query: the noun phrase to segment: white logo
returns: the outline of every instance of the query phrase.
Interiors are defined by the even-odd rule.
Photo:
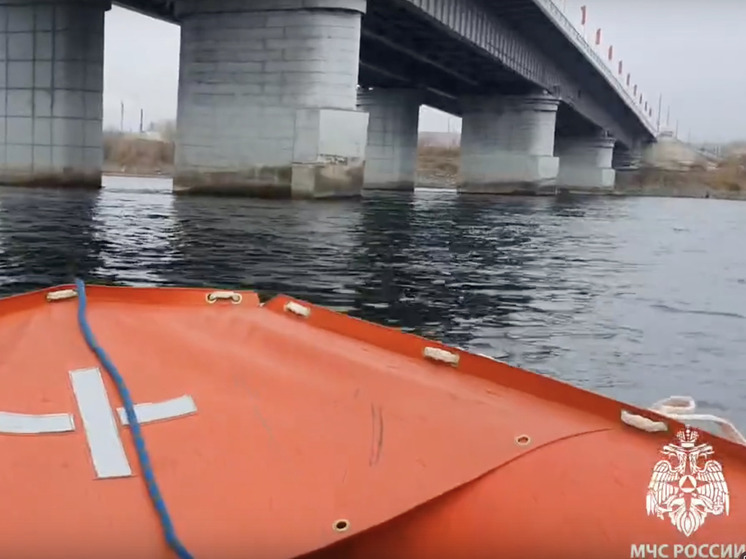
[[[647,515],[655,515],[662,520],[666,514],[677,530],[689,537],[703,525],[708,514],[716,515],[729,514],[729,492],[720,463],[707,459],[715,452],[709,444],[696,444],[699,434],[688,427],[677,434],[678,443],[665,444],[661,453],[670,458],[676,458],[675,463],[668,459],[663,459],[655,464],[646,497]]]
[[[70,371],[70,378],[80,414],[94,468],[98,478],[111,478],[132,476],[132,471],[122,443],[114,413],[110,405],[101,373],[98,368]],[[41,415],[0,412],[0,434],[28,434],[63,433],[75,431],[75,422],[72,414],[66,413]],[[196,413],[197,409],[191,396],[183,396],[175,399],[154,403],[143,403],[135,405],[135,415],[139,423],[143,424],[180,417]],[[117,408],[118,421],[123,425],[128,425],[128,419],[124,408]]]

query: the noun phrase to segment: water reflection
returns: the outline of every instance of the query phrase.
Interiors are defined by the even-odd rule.
[[[417,235],[417,219],[413,193],[378,193],[363,200],[361,206],[362,216],[360,229],[356,232],[355,241],[359,247],[353,260],[353,269],[357,271],[358,281],[354,287],[354,297],[351,310],[353,315],[393,326],[404,326],[415,330],[427,321],[426,308],[413,294],[413,286],[430,284],[431,278],[426,275],[431,270],[426,265],[424,272],[420,260],[410,260],[413,246],[413,236]]]
[[[175,260],[163,277],[170,283],[198,285],[214,285],[259,290],[264,297],[287,291],[289,285],[293,295],[330,304],[338,303],[339,294],[344,292],[350,260],[355,249],[353,232],[357,229],[360,217],[359,202],[321,203],[178,197],[174,203],[174,217],[176,228],[173,243]]]
[[[92,274],[96,279],[108,283],[126,283],[132,285],[148,285],[161,282],[165,272],[172,269],[174,258],[173,238],[177,227],[173,215],[174,198],[170,193],[170,180],[154,179],[135,183],[125,177],[106,177],[106,186],[98,197],[95,212],[95,231],[101,245],[101,264]]]
[[[47,287],[51,284],[69,283],[78,273],[86,277],[101,266],[102,243],[96,234],[94,216],[99,196],[98,192],[7,188],[0,191],[0,284],[5,293]]]

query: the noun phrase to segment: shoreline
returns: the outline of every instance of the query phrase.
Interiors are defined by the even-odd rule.
[[[685,163],[665,160],[656,165],[650,162],[637,169],[617,170],[615,187],[609,190],[593,188],[557,188],[553,196],[597,196],[690,198],[738,200],[746,200],[746,156],[734,154],[714,164],[700,161]],[[110,133],[105,135],[102,175],[108,177],[151,179],[172,179],[175,172],[174,159],[175,146],[173,141],[147,139],[118,134]],[[428,145],[421,140],[417,150],[417,159],[415,188],[456,191],[460,180],[460,147]]]
[[[746,191],[735,191],[712,189],[702,186],[694,186],[690,188],[673,187],[662,187],[658,185],[652,185],[641,188],[633,188],[623,187],[610,190],[586,189],[561,189],[553,196],[579,196],[622,197],[628,198],[639,197],[707,199],[738,201],[746,201]],[[102,177],[110,177],[140,179],[156,179],[173,180],[173,175],[164,173],[127,172],[104,171]],[[450,181],[435,182],[431,180],[427,180],[415,185],[415,189],[438,190],[449,192],[458,192],[457,185]]]
[[[102,176],[105,177],[137,178],[149,179],[150,178],[169,179],[173,179],[173,176],[171,174],[151,172],[152,173],[143,172],[127,173],[129,172],[102,171]]]
[[[555,193],[547,196],[594,196],[692,198],[738,200],[746,200],[746,156],[734,155],[721,161],[717,165],[689,162],[686,166],[670,161],[656,165],[649,163],[637,169],[617,170],[614,189],[582,188],[557,188]],[[172,179],[175,172],[174,159],[175,146],[173,141],[156,140],[117,134],[105,135],[102,175],[108,177],[151,179]],[[418,145],[415,188],[456,191],[460,180],[460,148],[456,146],[443,146],[427,145],[423,141]]]

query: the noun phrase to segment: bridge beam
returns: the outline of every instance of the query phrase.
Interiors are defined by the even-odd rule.
[[[369,117],[364,182],[364,189],[395,190],[413,190],[416,178],[418,133],[420,102],[420,91],[408,89],[376,89],[358,91],[358,108],[368,113]]]
[[[598,133],[588,137],[572,137],[558,138],[556,142],[556,154],[559,158],[559,169],[556,186],[560,189],[606,190],[613,189],[615,184],[615,171],[612,166],[612,159],[616,140],[602,133]]]
[[[110,0],[0,0],[0,42],[4,51],[0,99],[0,185],[59,186],[101,188],[103,93],[104,14],[111,6]]]
[[[481,96],[462,99],[463,112],[461,146],[461,169],[462,181],[458,191],[474,193],[513,194],[554,194],[559,162],[554,155],[554,141],[556,117],[559,100],[544,94],[534,94],[525,96]]]
[[[177,0],[176,11],[182,30],[174,191],[188,193],[226,193],[265,197],[321,198],[359,196],[362,189],[368,115],[356,109],[361,19],[366,6],[365,0],[254,0],[245,3],[232,0]]]

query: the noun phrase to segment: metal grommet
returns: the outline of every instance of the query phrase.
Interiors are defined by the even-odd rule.
[[[531,440],[530,436],[523,434],[524,435],[520,435],[515,438],[515,443],[520,446],[526,446],[530,444]]]
[[[333,524],[333,530],[340,533],[348,531],[350,527],[350,522],[346,519],[338,519]]]
[[[220,300],[229,300],[233,302],[233,304],[240,304],[242,301],[242,294],[231,291],[215,291],[206,295],[206,300],[208,304],[213,304]]]

